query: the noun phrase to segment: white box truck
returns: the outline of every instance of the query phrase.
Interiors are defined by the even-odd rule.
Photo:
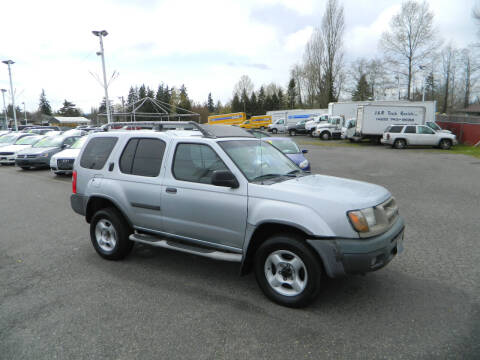
[[[319,116],[326,113],[328,109],[296,109],[294,110],[289,110],[267,111],[266,115],[270,115],[272,118],[272,124],[268,126],[268,131],[274,133],[283,133],[287,131],[289,125],[293,125],[302,120],[307,119],[311,119],[315,116]]]
[[[389,125],[400,124],[425,124],[426,120],[426,108],[423,106],[412,106],[398,105],[398,102],[396,106],[388,105],[376,105],[371,104],[358,106],[357,111],[355,132],[352,138],[356,141],[359,141],[366,138],[374,141],[379,142],[385,130]]]

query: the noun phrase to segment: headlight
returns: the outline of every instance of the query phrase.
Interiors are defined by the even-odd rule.
[[[302,161],[299,165],[299,167],[303,169],[307,167],[308,167],[309,163],[308,160],[306,160]]]
[[[49,153],[43,153],[38,156],[41,157],[47,158],[49,155]]]
[[[351,211],[347,212],[347,215],[354,229],[359,233],[360,237],[368,237],[380,234],[384,232],[393,225],[393,223],[397,220],[398,214],[398,208],[396,204],[395,199],[392,197],[386,201],[374,207]]]

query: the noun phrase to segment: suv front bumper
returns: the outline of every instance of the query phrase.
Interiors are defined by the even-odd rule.
[[[307,239],[307,243],[312,246],[321,258],[328,276],[334,278],[344,276],[348,274],[361,274],[378,270],[385,266],[399,253],[403,252],[404,220],[399,217],[395,224],[386,232],[380,235],[365,239]]]

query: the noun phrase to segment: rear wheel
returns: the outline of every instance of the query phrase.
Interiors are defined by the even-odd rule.
[[[106,208],[96,212],[92,218],[90,225],[90,232],[92,244],[99,255],[108,260],[117,260],[122,259],[128,255],[132,249],[134,243],[128,239],[131,231],[122,215],[115,208]]]
[[[394,148],[398,149],[402,149],[406,148],[406,141],[403,139],[399,139],[395,140],[395,141],[393,145]]]
[[[296,136],[296,130],[295,129],[291,129],[290,131],[289,129],[289,135],[292,136]]]
[[[447,150],[451,148],[452,144],[451,140],[447,139],[442,139],[439,144],[440,148],[444,150]]]
[[[285,306],[294,307],[302,307],[307,305],[314,300],[320,289],[320,282],[322,270],[321,263],[310,248],[301,239],[294,235],[277,235],[273,236],[263,243],[256,252],[254,261],[255,265],[255,274],[259,286],[267,297],[273,301]]]

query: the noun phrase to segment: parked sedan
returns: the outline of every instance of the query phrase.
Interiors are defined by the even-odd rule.
[[[71,174],[73,170],[73,164],[88,136],[83,136],[76,141],[71,147],[59,152],[51,157],[50,162],[50,166],[52,172],[58,175],[63,174]]]
[[[40,135],[38,136],[28,136],[22,137],[15,142],[14,144],[2,147],[0,150],[0,165],[15,165],[15,160],[17,153],[23,150],[31,147],[45,137]]]
[[[50,164],[50,160],[53,155],[70,146],[80,137],[78,136],[66,136],[63,135],[55,137],[48,137],[48,136],[41,140],[30,148],[19,151],[15,160],[15,164],[23,169],[36,168],[49,168]]]
[[[303,170],[306,171],[310,171],[310,165],[308,160],[304,156],[309,150],[300,150],[297,144],[293,141],[288,138],[278,137],[270,137],[261,140],[268,142],[280,150]]]
[[[0,137],[0,148],[14,144],[18,139],[28,136],[34,136],[35,134],[24,133],[18,132],[14,132],[6,134]]]

